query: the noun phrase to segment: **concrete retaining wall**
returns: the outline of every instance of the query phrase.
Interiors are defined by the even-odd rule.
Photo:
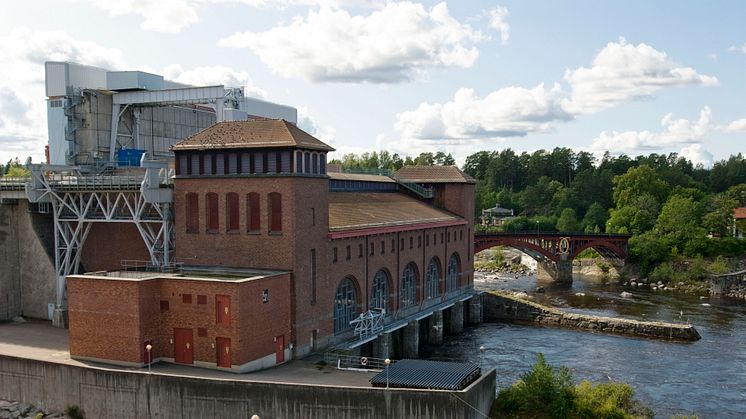
[[[90,418],[247,418],[255,414],[263,418],[300,418],[309,419],[332,418],[483,418],[474,408],[487,414],[495,396],[496,380],[494,368],[461,393],[445,391],[338,387],[218,380],[110,370],[76,366],[5,356],[0,356],[0,399],[17,400],[33,404],[47,411],[63,411],[67,405],[79,405]]]
[[[7,320],[19,315],[28,317],[48,319],[48,303],[55,303],[55,270],[53,257],[54,245],[53,219],[51,215],[28,213],[28,200],[19,199],[12,205],[0,204],[0,321]]]
[[[628,319],[604,317],[564,312],[560,310],[506,295],[491,293],[484,293],[483,300],[485,321],[508,321],[539,324],[541,325],[602,332],[607,333],[652,338],[667,339],[683,341],[695,341],[700,339],[700,335],[693,326],[688,325],[657,322],[639,321]]]

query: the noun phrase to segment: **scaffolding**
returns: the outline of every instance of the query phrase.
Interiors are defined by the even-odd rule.
[[[56,310],[67,308],[66,276],[78,273],[81,263],[81,252],[92,227],[93,223],[130,223],[137,228],[148,252],[152,266],[165,268],[173,265],[173,227],[171,178],[173,174],[167,162],[143,160],[141,163],[144,169],[130,170],[126,172],[98,174],[83,173],[75,167],[26,163],[33,176],[26,185],[26,195],[31,203],[51,203],[54,222],[56,285]]]

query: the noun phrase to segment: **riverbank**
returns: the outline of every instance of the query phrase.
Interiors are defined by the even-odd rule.
[[[485,321],[506,321],[522,323],[531,323],[544,326],[583,330],[613,334],[658,339],[678,341],[695,341],[702,338],[692,325],[636,320],[575,313],[570,313],[521,298],[513,293],[492,291],[483,294],[483,310]]]
[[[16,401],[12,401],[0,399],[0,418],[5,419],[43,419],[68,419],[70,418],[61,412],[48,413],[28,403],[24,403]]]

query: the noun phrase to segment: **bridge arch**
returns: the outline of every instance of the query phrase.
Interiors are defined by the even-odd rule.
[[[541,232],[486,232],[475,234],[475,253],[497,246],[512,247],[525,253],[540,262],[557,262],[561,260],[571,260],[584,250],[591,248],[597,251],[605,258],[625,260],[627,255],[627,245],[630,235],[618,234],[576,233]]]

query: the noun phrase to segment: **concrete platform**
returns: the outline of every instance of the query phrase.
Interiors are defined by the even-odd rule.
[[[318,358],[310,357],[302,360],[294,360],[279,366],[256,372],[240,374],[162,362],[153,364],[151,368],[152,374],[235,381],[281,383],[322,385],[371,388],[370,380],[377,372],[351,371],[344,371],[328,366],[317,365]],[[68,330],[53,327],[49,321],[30,320],[25,323],[0,323],[0,354],[17,357],[115,371],[134,371],[147,372],[147,368],[128,368],[108,365],[101,363],[80,361],[71,359],[68,344]]]

